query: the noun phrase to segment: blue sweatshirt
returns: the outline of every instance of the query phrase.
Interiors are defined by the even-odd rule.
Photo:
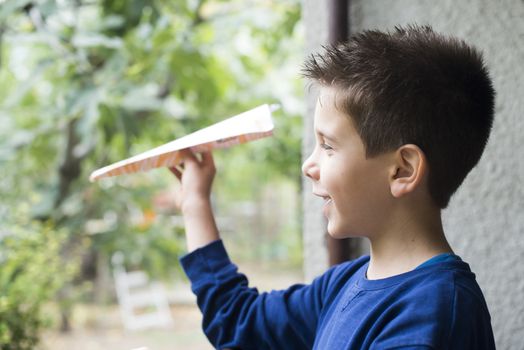
[[[265,349],[441,349],[479,350],[495,348],[489,313],[482,293],[468,265],[459,259],[443,259],[399,275],[379,280],[367,280],[366,275],[369,260],[367,256],[333,267],[308,285],[295,285],[286,290],[260,294],[255,288],[249,288],[246,277],[237,272],[237,268],[230,260],[221,241],[216,241],[183,257],[181,263],[192,284],[192,288],[203,315],[203,328],[208,338],[216,348]]]

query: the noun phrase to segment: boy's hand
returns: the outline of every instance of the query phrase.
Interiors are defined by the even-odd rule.
[[[212,210],[210,198],[212,184],[216,171],[213,158],[210,152],[202,153],[201,160],[189,150],[183,150],[182,154],[184,161],[182,165],[170,168],[171,172],[180,180],[181,187],[176,199],[176,205],[183,212],[188,250],[190,252],[206,245],[218,239],[219,236]]]
[[[181,184],[180,192],[176,195],[176,206],[183,212],[189,210],[195,205],[199,205],[203,202],[209,201],[210,197],[212,184],[216,171],[214,161],[211,152],[206,152],[202,154],[200,159],[188,149],[181,151],[184,160],[182,164],[176,167],[169,168],[172,173],[177,177]]]

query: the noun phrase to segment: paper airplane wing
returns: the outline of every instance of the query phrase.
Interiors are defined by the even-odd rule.
[[[180,150],[188,148],[197,153],[218,148],[223,148],[272,135],[274,126],[271,116],[271,106],[265,104],[197,131],[193,133],[145,152],[94,171],[90,176],[90,181],[95,181],[103,178],[149,170],[154,168],[175,166],[182,161]]]

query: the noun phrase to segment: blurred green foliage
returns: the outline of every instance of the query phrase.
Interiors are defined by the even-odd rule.
[[[26,215],[10,218],[9,222],[3,222],[1,227],[0,244],[0,349],[33,349],[38,341],[40,329],[50,320],[41,313],[41,307],[52,298],[59,288],[74,275],[77,264],[72,261],[65,264],[60,254],[61,247],[65,242],[67,236],[65,230],[54,230],[51,225],[34,222],[29,222]],[[19,207],[16,212],[23,214],[29,208]]]
[[[281,182],[290,183],[296,192],[299,188],[302,83],[299,78],[302,45],[300,25],[300,1],[140,0],[136,1],[114,0],[10,0],[0,2],[0,198],[0,220],[4,223],[0,236],[19,237],[20,247],[15,249],[5,243],[0,246],[0,256],[9,256],[17,261],[27,254],[26,236],[39,242],[33,244],[34,259],[61,258],[73,263],[71,251],[82,250],[80,274],[75,280],[89,279],[98,273],[96,261],[103,255],[106,262],[115,251],[123,251],[129,267],[139,267],[158,277],[169,277],[177,267],[177,258],[184,250],[183,231],[172,217],[173,207],[165,204],[166,194],[174,183],[172,176],[163,170],[105,180],[91,185],[87,180],[91,171],[159,145],[263,103],[280,103],[282,107],[275,115],[275,137],[217,152],[216,201],[220,215],[228,215],[228,203],[260,198],[261,189]],[[299,225],[283,227],[286,244],[299,242]],[[50,284],[56,287],[70,278],[65,271],[58,271],[59,278]],[[54,261],[40,267],[43,278],[53,271]],[[5,337],[5,322],[0,319],[0,336]],[[25,216],[27,225],[9,218]],[[50,298],[51,287],[39,300]],[[5,276],[7,267],[0,266],[0,275]],[[30,207],[29,213],[19,211],[21,207]]]

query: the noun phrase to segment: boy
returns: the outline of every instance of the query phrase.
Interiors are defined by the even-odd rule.
[[[329,234],[337,238],[361,236],[370,240],[370,255],[333,267],[309,285],[294,285],[287,290],[261,294],[247,287],[247,281],[230,261],[219,237],[209,200],[215,169],[211,154],[205,152],[200,159],[186,150],[184,167],[171,169],[181,182],[180,208],[184,214],[189,254],[181,259],[204,316],[203,325],[205,333],[216,348],[267,349],[495,349],[488,309],[481,291],[469,266],[454,254],[445,237],[441,222],[441,209],[446,207],[451,196],[480,158],[488,138],[493,119],[494,91],[480,54],[460,40],[435,34],[430,27],[411,26],[390,32],[366,31],[335,47],[328,47],[322,55],[312,56],[305,64],[305,75],[320,85],[320,91],[315,113],[316,148],[303,165],[303,173],[312,180],[313,193],[325,200],[323,211],[327,218]]]

